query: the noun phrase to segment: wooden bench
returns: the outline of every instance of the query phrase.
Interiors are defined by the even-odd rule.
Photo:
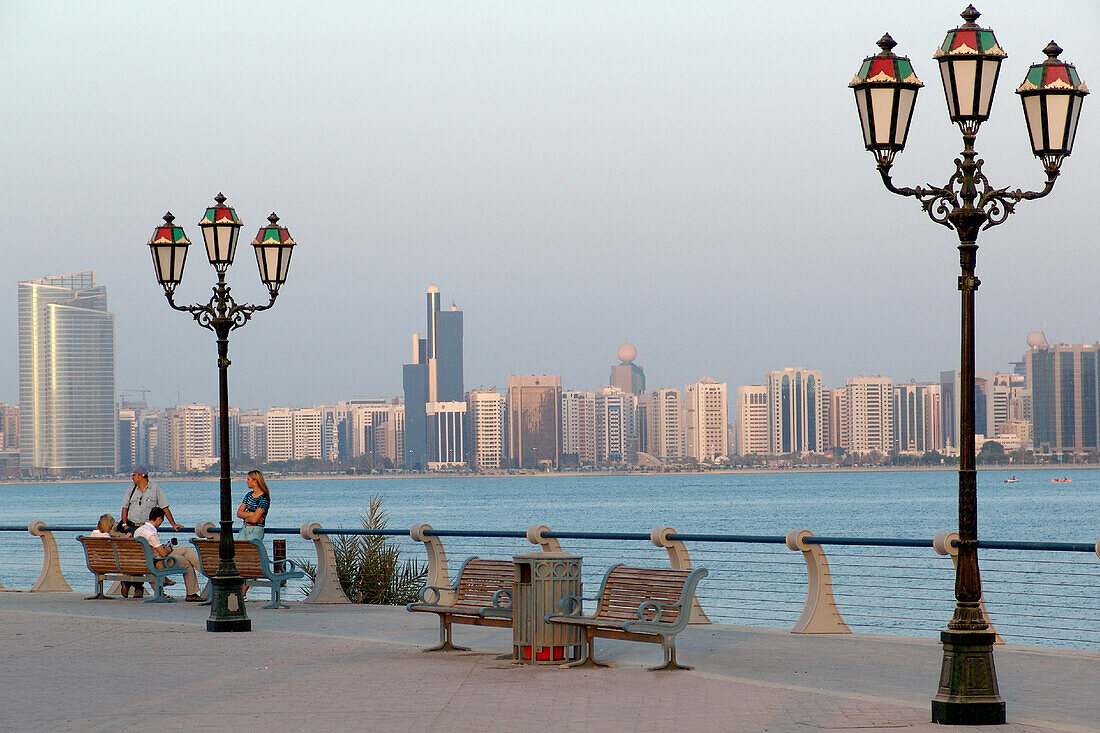
[[[282,565],[282,570],[277,570],[261,540],[234,540],[235,555],[234,562],[239,573],[249,585],[271,586],[271,602],[262,608],[290,608],[281,599],[281,591],[285,580],[303,578],[305,574],[292,559],[281,559],[276,562]],[[202,572],[208,578],[212,578],[216,573],[220,562],[219,539],[199,539],[191,539],[198,552]],[[203,605],[209,605],[209,598]]]
[[[419,602],[407,604],[408,611],[438,613],[440,624],[440,644],[427,650],[469,650],[453,644],[451,623],[500,627],[512,627],[512,592],[514,584],[515,571],[513,562],[509,560],[487,560],[471,557],[464,562],[453,585],[448,588],[427,586],[421,590]],[[453,603],[440,604],[441,594],[447,591],[453,592]]]
[[[95,577],[95,595],[88,599],[103,599],[108,598],[103,591],[103,581],[107,579],[138,583],[149,582],[156,592],[144,602],[173,602],[172,598],[164,594],[164,580],[171,575],[184,575],[185,569],[176,557],[157,557],[145,538],[107,538],[78,536],[77,540],[83,545],[88,568]]]
[[[584,632],[584,658],[564,666],[613,666],[593,659],[593,639],[599,637],[661,643],[664,655],[664,664],[651,669],[691,669],[676,662],[675,636],[686,626],[690,618],[691,605],[697,583],[708,574],[706,569],[682,570],[677,569],[630,567],[620,564],[612,567],[606,575],[596,601],[596,612],[590,616],[580,615],[582,598],[567,596],[561,600],[560,614],[546,616],[546,622],[578,625]]]

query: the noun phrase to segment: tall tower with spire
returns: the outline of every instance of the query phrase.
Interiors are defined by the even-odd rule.
[[[448,311],[441,310],[439,288],[434,284],[428,287],[426,298],[426,329],[424,337],[414,332],[412,362],[403,366],[403,386],[405,399],[406,467],[412,469],[424,469],[435,463],[459,463],[463,461],[462,450],[454,441],[461,443],[461,435],[450,435],[456,431],[461,432],[461,419],[455,418],[453,412],[464,414],[463,357],[463,314],[453,303]],[[442,423],[447,429],[447,435],[439,440],[439,430],[432,429],[436,416],[447,414],[447,419]]]

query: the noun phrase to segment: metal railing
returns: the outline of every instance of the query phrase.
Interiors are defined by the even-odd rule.
[[[584,586],[595,589],[607,568],[616,563],[706,567],[710,573],[698,589],[693,621],[785,628],[797,633],[878,633],[935,638],[945,626],[954,606],[952,559],[957,536],[946,532],[929,539],[815,536],[807,530],[795,530],[783,536],[681,533],[665,526],[650,533],[554,531],[539,525],[525,531],[436,529],[424,524],[407,529],[343,529],[308,523],[299,528],[267,527],[266,536],[286,539],[290,558],[307,559],[316,552],[317,581],[292,584],[285,597],[312,603],[347,602],[336,575],[331,538],[337,536],[381,536],[396,544],[404,556],[426,564],[430,585],[449,585],[452,573],[466,557],[501,558],[540,550],[560,550],[581,555]],[[991,623],[1002,639],[1009,642],[1100,649],[1100,543],[981,540],[984,600]],[[88,528],[35,522],[27,526],[0,526],[0,582],[5,590],[21,588],[37,592],[90,588],[92,583],[79,542],[55,540],[54,535],[85,535]],[[42,553],[31,552],[27,533],[41,538]]]

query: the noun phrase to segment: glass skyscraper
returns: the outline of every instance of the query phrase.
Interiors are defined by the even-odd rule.
[[[440,309],[440,289],[432,284],[427,291],[427,329],[425,338],[413,334],[413,363],[403,365],[403,387],[405,402],[406,438],[404,462],[407,469],[427,469],[430,464],[463,462],[466,456],[451,461],[453,456],[443,455],[442,443],[430,439],[434,433],[428,419],[428,405],[435,403],[463,402],[465,398],[463,368],[463,313],[453,304],[448,312]]]
[[[95,285],[95,273],[88,271],[18,283],[18,303],[21,472],[25,475],[83,476],[115,473],[117,456],[117,416],[115,404],[115,351],[114,316],[107,311],[106,288]]]

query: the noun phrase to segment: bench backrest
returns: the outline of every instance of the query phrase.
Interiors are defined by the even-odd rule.
[[[510,590],[514,587],[515,565],[511,560],[487,560],[474,557],[467,560],[461,569],[455,599],[455,605],[493,606],[493,594],[502,589]]]
[[[95,573],[121,573],[131,575],[149,575],[145,548],[141,542],[132,538],[106,538],[81,536],[76,539],[83,544],[89,568]]]
[[[240,575],[245,578],[264,578],[264,574],[258,548],[251,540],[234,540],[234,563]],[[203,573],[209,577],[216,573],[220,562],[219,539],[192,539],[191,541],[199,551]]]
[[[671,606],[680,602],[686,581],[693,571],[667,568],[650,568],[616,565],[609,570],[602,587],[596,618],[617,621],[638,621],[638,606],[648,601]],[[679,617],[680,609],[669,609],[662,612],[659,621],[673,624]],[[690,605],[687,610],[690,614]]]
[[[117,558],[112,539],[105,537],[92,537],[80,536],[76,539],[82,543],[85,551],[87,565],[92,572],[98,574],[119,572]]]

